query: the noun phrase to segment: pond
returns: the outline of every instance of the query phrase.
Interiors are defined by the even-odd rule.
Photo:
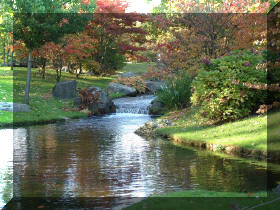
[[[134,98],[142,107],[126,107],[133,113],[122,113],[127,105],[121,106],[123,99],[116,100],[118,109],[116,114],[66,121],[68,122],[21,128],[0,130],[0,135],[4,136],[9,131],[13,131],[14,152],[13,159],[14,181],[13,186],[14,196],[19,197],[117,197],[121,198],[136,197],[146,197],[154,194],[189,189],[204,189],[220,191],[250,192],[259,191],[264,191],[269,187],[274,187],[279,180],[280,172],[274,171],[267,171],[265,167],[260,166],[239,160],[225,158],[203,151],[178,147],[167,141],[159,139],[145,139],[135,134],[135,130],[152,118],[148,114],[134,114],[136,113],[145,113],[146,106],[142,106],[153,99],[150,97]],[[7,179],[0,186],[2,207],[12,187],[10,181],[12,171],[8,163],[8,169],[3,173]],[[117,205],[115,202],[111,206]]]

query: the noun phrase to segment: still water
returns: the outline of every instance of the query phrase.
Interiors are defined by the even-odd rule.
[[[61,123],[13,129],[13,159],[14,169],[13,186],[14,196],[21,197],[144,197],[159,193],[163,193],[185,189],[204,189],[220,191],[250,192],[259,191],[265,191],[267,186],[275,186],[280,173],[275,171],[267,171],[265,167],[250,164],[241,160],[227,159],[209,153],[188,148],[180,148],[167,141],[159,139],[145,139],[135,134],[135,130],[152,118],[146,114],[134,114],[140,111],[131,111],[132,113],[122,113],[119,109],[116,114],[73,120]],[[2,207],[5,202],[4,196],[12,188],[7,181],[0,185]],[[139,104],[144,104],[152,98],[143,97],[133,99],[138,100]],[[7,169],[6,178],[12,170]],[[122,103],[118,99],[117,108]],[[139,110],[137,106],[129,110]],[[0,130],[2,135],[5,130]]]

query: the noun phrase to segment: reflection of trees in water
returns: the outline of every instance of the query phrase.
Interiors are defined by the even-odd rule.
[[[118,194],[131,193],[136,196],[185,189],[195,188],[228,191],[254,190],[257,186],[259,191],[265,189],[265,171],[252,166],[214,156],[204,152],[198,152],[173,146],[169,142],[158,140],[145,140],[125,129],[126,124],[111,126],[102,121],[98,126],[88,124],[57,124],[23,129],[20,139],[16,148],[20,153],[14,157],[18,160],[15,165],[17,172],[16,194],[24,196],[75,196],[87,197],[102,196],[112,196]]]
[[[267,179],[266,174],[266,170],[257,167],[249,164],[235,161],[234,160],[226,159],[203,152],[197,152],[197,158],[192,167],[190,171],[194,182],[199,183],[200,188],[204,189],[224,191],[229,191],[242,192],[266,190],[266,183]]]
[[[233,191],[238,192],[247,191],[265,191],[267,179],[266,170],[262,168],[237,161],[222,158],[204,151],[199,151],[195,152],[192,150],[171,146],[167,143],[161,143],[159,142],[151,152],[147,152],[148,155],[147,160],[152,161],[150,165],[153,170],[149,170],[150,175],[158,174],[158,181],[165,184],[164,188],[168,191],[170,190],[175,191],[175,190],[195,188],[222,191]],[[160,151],[158,155],[154,150]],[[155,158],[156,154],[161,158]]]
[[[106,188],[108,185],[102,174],[98,173],[100,170],[98,156],[98,152],[96,133],[95,133],[89,129],[76,130],[75,133],[62,131],[54,125],[50,125],[34,129],[27,128],[25,142],[26,152],[17,157],[24,159],[24,170],[19,174],[20,179],[17,183],[21,185],[17,188],[20,195],[29,196],[62,196],[63,194],[79,196],[99,196],[91,192],[99,191],[109,191]]]
[[[12,169],[11,167],[7,167],[4,174],[0,174],[1,181],[2,181],[4,186],[1,192],[0,192],[2,196],[2,200],[7,203],[12,199],[13,195],[13,180]]]
[[[27,161],[26,156],[28,148],[27,149],[26,138],[27,134],[26,129],[20,128],[18,129],[14,129],[13,132],[13,197],[22,197],[22,192],[21,185],[23,181],[23,179],[26,163]]]
[[[164,191],[176,191],[182,189],[190,189],[192,183],[191,179],[189,166],[194,159],[194,155],[193,151],[189,150],[185,150],[177,147],[172,146],[169,142],[158,140],[155,147],[158,152],[156,160],[158,161],[157,165],[158,167],[158,171],[157,173],[159,177],[160,183],[164,183]]]

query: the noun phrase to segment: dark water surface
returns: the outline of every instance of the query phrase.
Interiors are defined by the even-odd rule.
[[[220,157],[207,152],[177,147],[170,142],[159,139],[148,140],[133,134],[135,130],[152,118],[147,114],[117,113],[115,114],[76,120],[60,123],[23,128],[13,129],[14,149],[14,183],[13,188],[15,197],[124,197],[146,197],[154,194],[187,189],[204,189],[220,191],[250,192],[267,190],[267,186],[275,186],[280,176],[280,171],[267,171],[265,167],[255,165],[239,160],[233,160]],[[270,175],[269,181],[266,174]]]

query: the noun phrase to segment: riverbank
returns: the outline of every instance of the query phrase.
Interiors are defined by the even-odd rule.
[[[277,129],[279,125],[280,112],[275,112],[268,115],[251,116],[251,117],[233,122],[226,123],[221,125],[209,125],[195,118],[195,110],[188,109],[182,111],[172,112],[165,115],[154,121],[146,123],[144,127],[140,128],[136,133],[145,136],[156,135],[180,144],[203,148],[215,152],[220,152],[236,156],[261,160],[266,160],[267,157],[272,161],[276,161],[280,159],[280,146],[279,135]]]
[[[280,198],[278,194],[272,192],[266,193],[267,192],[249,193],[220,192],[202,190],[189,190],[185,191],[181,191],[164,194],[150,197],[130,206],[126,208],[126,210],[149,209],[182,209],[187,207],[187,209],[224,209],[242,209],[254,207],[259,207],[256,209],[277,209],[280,202]]]
[[[0,127],[4,127],[19,126],[44,123],[51,123],[65,120],[66,119],[78,118],[87,116],[87,114],[79,111],[80,110],[74,108],[74,103],[70,100],[60,100],[52,98],[51,89],[56,85],[55,71],[51,70],[47,71],[46,80],[42,79],[39,73],[39,69],[32,69],[32,77],[30,95],[30,112],[18,112],[0,111]],[[0,86],[1,90],[0,99],[1,102],[8,102],[23,103],[24,99],[24,94],[26,74],[26,68],[15,68],[12,72],[9,67],[0,67]],[[74,75],[62,72],[62,81],[75,79],[77,80],[78,88],[83,88],[90,85],[93,86],[98,86],[103,88],[113,79],[109,77],[104,77],[100,78],[92,76],[83,77],[76,79]]]
[[[73,119],[87,117],[87,113],[81,111],[75,107],[72,100],[61,100],[53,98],[51,92],[56,83],[56,71],[49,69],[46,70],[46,79],[42,79],[38,68],[32,69],[32,74],[30,96],[30,112],[18,112],[0,111],[0,128],[16,126],[24,126],[28,125],[53,123],[69,119]],[[27,68],[15,67],[13,72],[9,67],[0,67],[0,102],[8,102],[23,103],[24,99],[24,95],[26,75]],[[105,89],[110,82],[120,73],[133,72],[140,74],[147,70],[149,65],[148,63],[139,63],[133,64],[128,64],[121,70],[116,72],[116,74],[108,77],[102,77],[87,75],[82,75],[77,79],[75,75],[70,73],[62,72],[62,77],[61,81],[72,80],[77,80],[77,88],[81,89],[90,86],[98,87]],[[122,97],[119,95],[112,95],[113,98]]]

